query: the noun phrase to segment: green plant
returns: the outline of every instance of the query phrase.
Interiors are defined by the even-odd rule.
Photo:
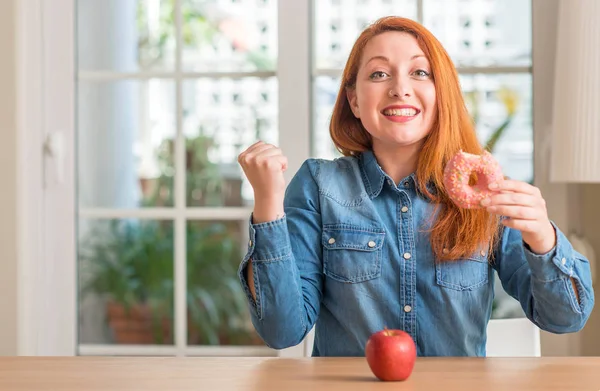
[[[169,343],[170,327],[174,312],[174,282],[173,278],[174,240],[173,222],[169,221],[141,220],[113,220],[96,223],[80,247],[82,291],[83,295],[93,294],[130,310],[140,305],[149,307],[152,318],[154,343]],[[237,277],[237,270],[241,257],[238,221],[232,223],[199,221],[186,224],[187,286],[188,344],[244,344],[261,343],[256,339],[249,322],[244,294]],[[189,202],[197,201],[193,196],[198,190],[202,192],[203,201],[218,203],[222,182],[215,164],[208,159],[212,141],[208,138],[199,136],[186,140],[187,171],[186,198]],[[162,165],[161,175],[147,185],[143,205],[172,205],[173,162],[174,148],[173,140],[167,140],[160,147],[159,159]]]
[[[173,232],[171,223],[164,221],[151,221],[111,220],[95,222],[86,239],[80,247],[80,278],[83,284],[81,292],[83,297],[92,294],[108,302],[122,306],[128,314],[141,305],[148,307],[152,316],[153,332],[155,343],[166,343],[161,327],[162,319],[172,319],[173,279]]]
[[[151,221],[110,220],[105,222],[99,222],[94,225],[87,240],[82,247],[80,256],[90,263],[90,267],[83,271],[86,275],[87,282],[82,290],[83,294],[95,293],[107,296],[129,308],[140,302],[148,303],[153,305],[166,302],[171,298],[173,273],[172,268],[173,240],[172,223]]]
[[[247,315],[246,300],[237,276],[237,270],[240,260],[240,249],[239,242],[233,239],[230,233],[232,227],[225,224],[220,224],[197,222],[190,225],[187,234],[188,267],[187,274],[187,283],[188,289],[187,296],[190,319],[199,333],[197,343],[213,345],[221,343],[234,344],[244,344],[251,343],[251,336],[248,332],[249,325]]]

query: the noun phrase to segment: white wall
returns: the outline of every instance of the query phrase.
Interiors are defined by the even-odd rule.
[[[17,324],[18,320],[17,303],[17,276],[18,270],[17,229],[17,120],[16,103],[17,99],[16,34],[16,0],[1,0],[0,5],[0,51],[1,55],[0,66],[0,178],[1,182],[0,195],[0,355],[15,355],[17,351]]]
[[[535,144],[535,170],[536,184],[541,190],[546,199],[549,215],[565,233],[580,225],[584,234],[595,248],[595,252],[600,256],[600,206],[598,202],[600,198],[600,185],[579,185],[549,184],[549,158],[547,150],[552,115],[554,63],[559,0],[533,0],[532,6],[534,35],[533,48],[533,85]],[[597,303],[589,321],[580,333],[558,335],[542,332],[541,339],[543,356],[559,356],[600,355],[600,304]],[[600,288],[596,284],[596,304],[600,299]],[[582,218],[582,224],[577,220]]]
[[[589,240],[594,249],[596,256],[596,266],[600,261],[600,184],[587,184],[581,186],[581,208],[582,228],[584,236]],[[580,354],[586,356],[600,356],[600,271],[597,265],[595,273],[595,307],[582,333],[581,348]]]

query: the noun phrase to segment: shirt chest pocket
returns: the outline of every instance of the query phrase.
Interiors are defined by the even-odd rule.
[[[438,285],[450,289],[459,291],[474,290],[487,284],[489,279],[490,266],[485,252],[475,254],[468,258],[455,261],[436,262],[436,281]]]
[[[324,274],[337,281],[348,283],[357,283],[376,278],[381,275],[382,250],[385,234],[383,230],[357,227],[344,224],[340,225],[324,226],[322,236]]]

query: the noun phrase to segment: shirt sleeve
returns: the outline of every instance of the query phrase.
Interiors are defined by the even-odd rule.
[[[582,329],[590,315],[594,304],[594,298],[589,261],[574,249],[566,237],[553,222],[557,240],[555,247],[546,254],[534,254],[523,241],[520,231],[509,228],[503,228],[501,240],[494,262],[494,266],[506,292],[519,301],[527,317],[540,328],[548,332],[559,333],[575,332]],[[576,288],[579,298],[575,293]]]
[[[253,225],[250,218],[248,250],[239,267],[238,274],[248,302],[253,325],[267,346],[277,349],[282,349],[299,344],[312,328],[318,316],[322,294],[323,278],[322,269],[321,220],[319,201],[319,193],[315,177],[318,173],[318,162],[307,160],[298,171],[287,188],[284,204],[285,216],[277,220]],[[246,277],[248,260],[252,260],[253,275],[256,300],[252,298]]]

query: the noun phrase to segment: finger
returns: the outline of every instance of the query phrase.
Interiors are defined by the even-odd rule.
[[[490,213],[508,217],[512,219],[535,220],[539,219],[540,213],[537,209],[530,207],[526,206],[508,205],[499,205],[495,206],[490,206],[485,209]]]
[[[244,157],[256,147],[264,143],[263,141],[259,140],[251,145],[243,151],[238,155],[238,162],[241,162]]]
[[[270,151],[275,151],[279,153],[281,153],[281,149],[273,145],[269,144],[264,144],[259,146],[258,146],[251,152],[250,152],[248,156],[253,157],[255,158],[263,155],[266,153],[273,153]]]
[[[282,155],[280,156],[282,157],[278,157],[279,162],[281,163],[282,169],[284,171],[286,171],[288,167],[288,160],[286,156]]]
[[[240,155],[239,159],[238,159],[240,163],[244,163],[248,164],[249,163],[256,158],[266,151],[272,149],[279,149],[271,144],[267,144],[263,143],[264,144],[256,145],[251,151],[247,151],[244,155]]]
[[[528,194],[512,192],[504,192],[500,193],[497,193],[483,200],[481,204],[484,206],[491,206],[512,205],[531,206],[535,206],[539,204],[539,200],[538,198]]]
[[[252,147],[252,149],[248,151],[248,155],[252,156],[256,156],[258,154],[262,151],[273,148],[278,148],[274,146],[275,145],[264,143],[260,143],[262,144],[258,144]]]
[[[270,170],[281,170],[285,171],[287,169],[288,163],[287,158],[283,155],[274,155],[276,156],[271,156],[262,163]]]
[[[282,151],[278,148],[273,148],[266,150],[262,151],[254,157],[255,160],[257,164],[261,165],[276,157],[281,156],[283,156]]]
[[[537,232],[538,228],[538,222],[534,220],[507,219],[503,219],[502,224],[507,227],[518,230],[522,232]]]
[[[509,191],[523,193],[533,195],[540,195],[539,189],[525,182],[513,180],[503,180],[499,182],[491,183],[489,186],[490,189],[500,191]]]
[[[244,151],[245,154],[251,154],[255,152],[258,149],[264,148],[266,146],[270,145],[261,140],[259,140],[253,144]]]
[[[258,140],[258,141],[249,146],[245,151],[246,152],[250,152],[256,148],[257,147],[265,144],[264,141],[260,140]]]

